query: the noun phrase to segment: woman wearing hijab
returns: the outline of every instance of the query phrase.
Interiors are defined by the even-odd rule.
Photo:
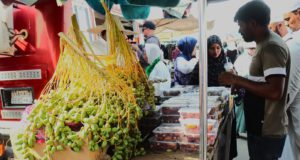
[[[197,41],[195,38],[191,37],[184,37],[178,41],[178,49],[180,50],[180,54],[178,56],[175,61],[174,68],[175,66],[175,74],[174,76],[175,84],[184,85],[198,85],[196,79],[198,79],[199,75],[192,74],[196,67],[197,69],[196,65],[198,64],[198,59],[194,58],[193,57],[193,53],[195,53],[195,48]],[[196,76],[198,77],[193,77]]]
[[[213,35],[209,37],[207,41],[208,55],[208,86],[220,86],[219,82],[218,81],[218,76],[221,72],[225,72],[225,70],[224,66],[226,63],[227,62],[226,57],[224,51],[222,47],[222,43],[219,37],[215,35]]]
[[[159,96],[162,92],[163,90],[168,89],[171,87],[171,76],[169,70],[165,64],[163,63],[162,58],[163,53],[161,49],[155,44],[154,44],[149,43],[145,44],[145,52],[144,57],[145,61],[150,65],[146,68],[146,74],[149,80],[155,81],[156,80],[162,80],[166,82],[154,83],[154,84],[156,96]]]
[[[227,62],[229,60],[225,55],[224,51],[222,47],[222,43],[219,37],[215,35],[213,35],[208,38],[207,42],[208,54],[208,86],[220,86],[219,82],[218,81],[218,76],[221,72],[225,72],[225,68],[224,67]],[[237,152],[236,129],[236,117],[234,117],[232,121],[231,135],[230,148],[230,152],[229,159],[232,159],[237,156]],[[225,151],[219,154],[221,155],[225,155]],[[228,135],[224,135],[222,136],[226,136]]]

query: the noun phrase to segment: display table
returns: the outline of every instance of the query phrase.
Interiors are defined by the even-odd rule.
[[[190,144],[190,148],[194,149],[193,144],[199,144],[199,138],[197,141],[197,130],[201,128],[198,122],[200,117],[199,112],[199,101],[198,101],[199,94],[194,90],[184,92],[180,91],[180,95],[174,96],[162,103],[162,119],[164,123],[153,131],[154,137],[150,142],[154,142],[152,147],[149,147],[153,150],[176,150],[174,143],[183,144],[187,143]],[[208,145],[207,152],[207,160],[228,160],[235,156],[236,152],[234,148],[236,148],[235,125],[235,120],[233,96],[230,96],[230,89],[223,87],[214,87],[209,89],[207,100],[207,134],[208,138],[207,141]],[[186,153],[178,152],[179,148],[178,147],[176,152],[171,152],[158,154],[150,151],[145,157],[149,157],[148,159],[171,159],[183,160],[187,159]],[[180,130],[178,126],[166,126],[167,123],[177,123],[181,128]],[[199,154],[195,153],[192,158],[199,159]],[[172,117],[169,119],[163,118],[165,117]],[[174,120],[170,119],[174,117]]]
[[[199,154],[193,153],[186,153],[177,151],[175,152],[159,152],[147,151],[147,154],[144,156],[134,158],[131,160],[199,160]]]

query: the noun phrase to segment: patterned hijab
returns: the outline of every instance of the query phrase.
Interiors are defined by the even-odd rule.
[[[224,66],[224,65],[226,62],[226,57],[223,49],[222,48],[220,56],[216,58],[208,56],[208,86],[218,86],[220,85],[218,81],[218,76],[220,73],[225,71]],[[219,37],[215,35],[213,35],[209,37],[207,41],[207,48],[209,49],[212,45],[217,43],[218,44],[222,47],[222,43]]]

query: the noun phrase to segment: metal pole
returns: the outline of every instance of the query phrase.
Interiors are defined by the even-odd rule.
[[[206,18],[205,20],[206,14],[205,16],[207,0],[198,0],[199,8],[199,44],[200,48],[199,63],[199,85],[200,89],[199,93],[200,97],[199,96],[200,102],[200,116],[201,114],[200,121],[200,151],[200,160],[206,160],[207,144],[207,55],[206,24]]]

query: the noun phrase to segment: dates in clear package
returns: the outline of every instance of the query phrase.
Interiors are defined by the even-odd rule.
[[[186,133],[191,134],[199,134],[200,132],[200,126],[199,128],[200,122],[199,122],[200,120],[198,119],[180,119],[180,122],[184,129]]]
[[[199,107],[185,107],[187,108],[182,108],[178,111],[180,114],[180,118],[183,119],[193,118],[198,119],[200,118],[200,112]]]
[[[167,151],[169,150],[176,151],[178,147],[177,146],[177,142],[173,142],[159,141],[154,140],[154,138],[150,138],[149,140],[150,144],[150,148],[153,150],[162,151]]]
[[[163,105],[162,108],[162,114],[165,115],[179,115],[179,112],[178,112],[182,107],[183,106],[175,105]]]
[[[197,143],[179,143],[179,147],[180,151],[185,152],[194,152],[192,153],[196,152],[199,152],[199,144]]]
[[[217,133],[208,133],[207,136],[207,144],[212,145],[214,144],[217,136]]]
[[[162,124],[162,125],[158,127],[154,130],[153,131],[155,139],[155,140],[160,141],[171,141],[175,142],[178,141],[183,134],[183,132],[181,126],[178,124]]]
[[[200,124],[199,119],[180,119],[180,122],[184,129],[185,133],[192,134],[199,134],[200,132]],[[218,124],[217,120],[209,119],[207,121],[207,133],[209,133],[215,128],[216,128]]]
[[[179,120],[180,116],[178,115],[163,115],[162,118],[163,123],[179,123]]]
[[[198,143],[199,145],[200,141],[200,134],[184,134],[184,136],[187,141],[187,142],[192,143]]]

